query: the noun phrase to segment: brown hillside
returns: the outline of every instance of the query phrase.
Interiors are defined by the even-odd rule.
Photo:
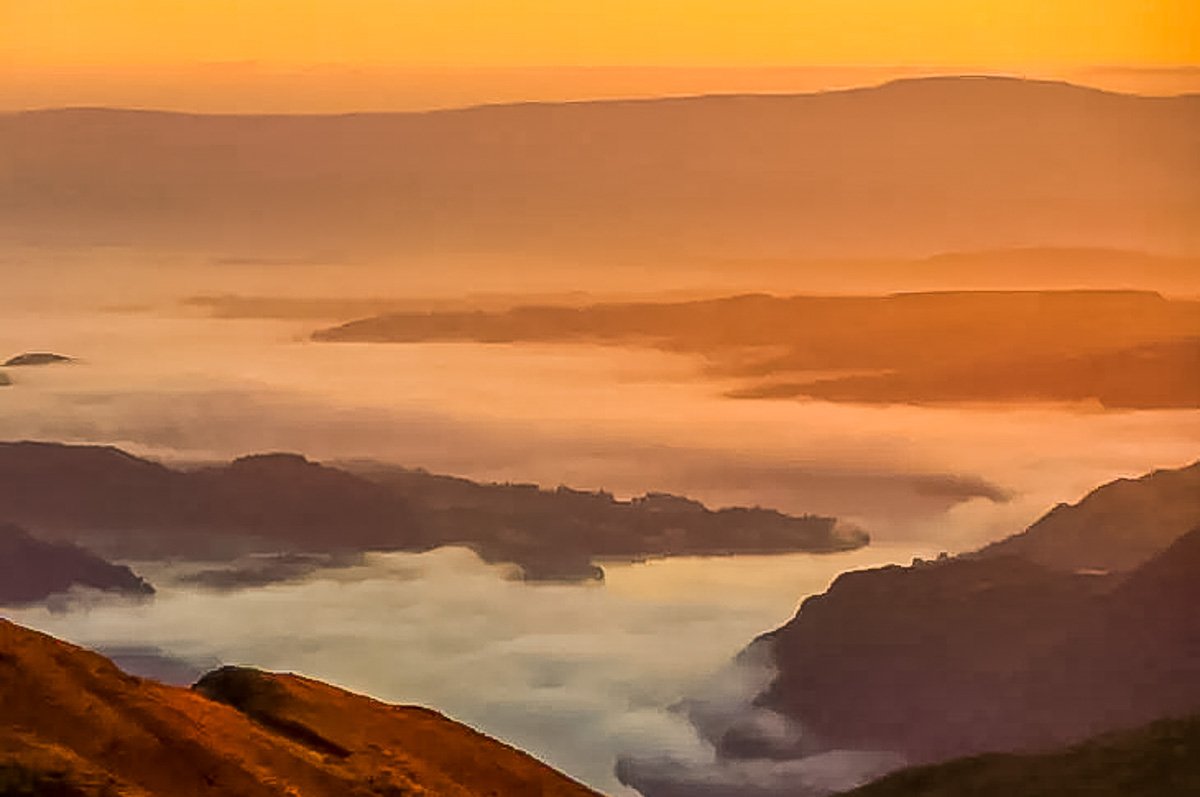
[[[126,675],[105,658],[0,619],[0,699],[4,720],[0,730],[0,791],[6,782],[33,787],[38,794],[188,797],[198,795],[341,797],[493,796],[570,797],[596,794],[528,756],[427,709],[388,705],[305,678],[243,670],[224,670],[205,678],[203,691],[227,702],[237,702],[247,713],[203,694]],[[240,681],[242,701],[231,700],[228,681]]]

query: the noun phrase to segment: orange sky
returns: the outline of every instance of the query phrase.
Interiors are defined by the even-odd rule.
[[[265,103],[302,110],[342,103],[411,106],[542,97],[696,92],[707,90],[803,90],[892,76],[878,67],[920,67],[935,71],[999,71],[1070,77],[1095,66],[1147,68],[1165,92],[1190,87],[1198,75],[1177,68],[1200,65],[1200,3],[1189,0],[610,0],[0,0],[0,107],[82,103],[147,104],[239,110]],[[627,67],[659,67],[631,73]]]

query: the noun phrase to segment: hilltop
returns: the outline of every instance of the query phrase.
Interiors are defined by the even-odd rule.
[[[303,677],[227,668],[206,676],[191,690],[128,676],[101,656],[0,619],[0,702],[4,707],[4,721],[0,727],[0,792],[89,797],[214,797],[234,794],[244,797],[283,797],[302,793],[308,797],[493,797],[499,794],[536,794],[545,797],[595,797],[595,793],[524,754],[427,709],[389,705]]]

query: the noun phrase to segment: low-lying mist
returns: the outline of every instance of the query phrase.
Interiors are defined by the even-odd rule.
[[[171,672],[190,673],[219,661],[301,672],[387,700],[424,703],[480,727],[613,794],[622,793],[612,770],[619,756],[631,752],[655,773],[677,779],[688,797],[720,783],[758,784],[766,796],[782,782],[833,783],[890,764],[872,752],[846,751],[796,762],[723,764],[674,704],[700,691],[751,639],[787,620],[802,597],[821,590],[842,570],[969,549],[1022,529],[1058,502],[1074,501],[1104,482],[1194,460],[1200,423],[1196,411],[1096,411],[1053,405],[910,406],[726,397],[736,383],[707,371],[701,357],[610,346],[563,344],[319,344],[307,341],[312,321],[208,318],[159,314],[163,302],[204,291],[149,272],[137,289],[115,291],[115,271],[61,270],[49,262],[38,285],[19,281],[0,335],[2,356],[49,350],[77,358],[76,363],[6,370],[13,384],[0,387],[0,438],[105,443],[181,465],[266,451],[296,451],[318,461],[374,459],[477,479],[609,490],[622,499],[658,489],[686,495],[712,506],[755,505],[835,516],[873,534],[870,548],[837,555],[658,560],[636,565],[609,565],[603,586],[530,585],[460,549],[378,556],[314,571],[300,563],[261,573],[167,563],[131,563],[160,590],[150,602],[79,599],[8,613],[14,620],[107,651],[134,667],[162,655],[183,660]],[[262,284],[222,285],[222,289],[275,296],[290,267],[262,265]],[[129,304],[118,312],[98,311],[116,292]]]
[[[51,607],[5,611],[11,619],[80,644],[112,651],[130,667],[151,656],[147,650],[182,660],[175,672],[224,662],[302,673],[386,700],[431,706],[525,750],[609,793],[622,793],[612,771],[619,755],[635,751],[675,760],[711,760],[711,748],[697,736],[686,716],[669,708],[686,696],[710,689],[712,679],[753,637],[787,620],[800,597],[823,589],[838,571],[928,555],[925,549],[885,547],[831,555],[672,560],[610,567],[604,586],[530,585],[515,579],[511,568],[486,565],[464,549],[441,549],[425,554],[369,555],[364,562],[320,571],[290,582],[244,589],[202,589],[193,584],[197,565],[133,563],[159,590],[152,600],[139,602],[80,595]],[[723,689],[721,693],[749,694],[747,689]]]
[[[671,708],[674,714],[686,716],[702,744],[686,750],[629,749],[617,761],[616,774],[621,783],[657,797],[724,797],[733,794],[743,797],[817,797],[848,790],[904,765],[903,756],[883,750],[822,750],[799,723],[774,710],[755,704],[777,675],[770,640],[758,639],[735,658],[706,679],[688,697]],[[717,751],[735,737],[742,740],[740,754],[733,757]]]
[[[948,550],[963,550],[1020,528],[1059,501],[1072,500],[1104,481],[1190,460],[1200,435],[1200,419],[1189,411],[1084,412],[1052,406],[950,407],[871,406],[788,400],[731,400],[722,395],[728,383],[703,376],[701,363],[687,356],[594,345],[514,344],[321,345],[301,340],[302,324],[65,312],[14,318],[0,333],[4,351],[50,350],[80,358],[72,364],[10,370],[13,384],[0,389],[0,439],[33,439],[116,444],[135,453],[186,463],[267,451],[295,451],[319,460],[375,459],[482,480],[528,482],[612,491],[622,498],[662,489],[718,505],[766,505],[786,512],[830,514],[865,528],[877,539],[934,539]]]

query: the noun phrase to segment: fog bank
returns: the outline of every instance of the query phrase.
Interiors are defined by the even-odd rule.
[[[429,705],[517,746],[609,793],[621,793],[612,771],[618,755],[634,749],[669,758],[700,759],[711,754],[686,717],[668,707],[697,692],[755,635],[788,619],[798,598],[821,589],[841,570],[928,555],[929,551],[892,548],[829,555],[680,560],[682,572],[671,574],[675,559],[644,565],[609,566],[606,586],[530,585],[515,579],[510,568],[485,565],[467,550],[442,549],[425,554],[372,555],[361,565],[324,570],[299,581],[249,589],[200,589],[186,583],[197,566],[134,564],[160,590],[152,602],[136,603],[97,597],[5,612],[10,619],[84,645],[108,650],[169,675],[220,662],[299,672],[386,700]],[[180,659],[172,668],[147,658]],[[757,579],[745,580],[748,566],[758,572]]]

